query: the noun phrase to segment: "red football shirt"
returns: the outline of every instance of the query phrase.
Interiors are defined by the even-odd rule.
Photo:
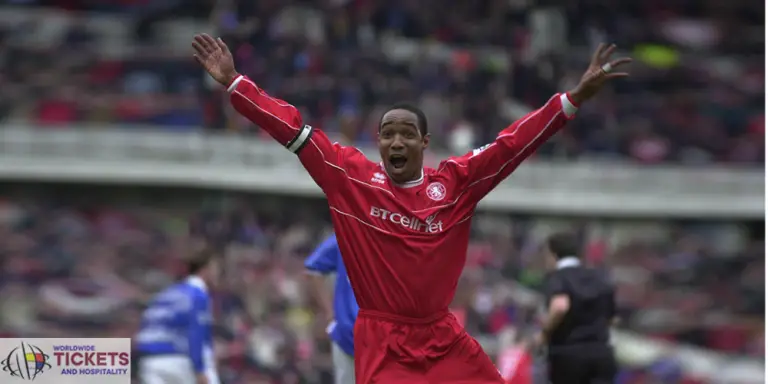
[[[284,101],[271,97],[246,77],[240,76],[230,85],[231,101],[236,110],[266,131],[289,150],[297,154],[302,164],[327,196],[335,231],[349,278],[360,308],[415,318],[427,317],[440,311],[446,311],[451,303],[465,261],[470,232],[470,223],[477,203],[507,176],[542,143],[561,128],[577,109],[564,94],[553,96],[543,107],[527,115],[502,131],[494,142],[460,157],[450,158],[440,163],[436,169],[425,167],[421,178],[403,185],[395,184],[387,175],[380,163],[371,161],[355,148],[332,143],[322,131],[305,124],[297,109]]]

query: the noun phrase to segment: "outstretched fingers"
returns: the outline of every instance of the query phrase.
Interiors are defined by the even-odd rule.
[[[606,48],[604,43],[600,43],[597,48],[593,54],[592,60],[591,60],[593,64],[599,65],[601,64],[601,60],[602,54],[605,49]]]
[[[608,61],[613,53],[614,53],[617,47],[615,44],[609,44],[603,51],[600,55],[599,57],[599,61],[600,63],[604,63]]]
[[[204,67],[206,66],[205,61],[205,59],[201,57],[201,56],[197,54],[193,54],[193,57],[198,63],[199,64]]]
[[[632,62],[633,60],[630,58],[621,58],[612,61],[609,65],[614,69],[618,67]],[[612,72],[605,74],[605,78],[609,79],[618,78],[628,77],[630,73],[624,72]]]
[[[229,52],[228,46],[227,46],[221,38],[217,38],[216,41],[216,43],[219,48],[223,52],[228,54]]]
[[[209,54],[214,52],[218,49],[218,45],[213,38],[206,34],[202,34],[200,35],[196,35],[193,42],[193,46],[196,43],[201,49],[200,53]]]
[[[207,43],[203,37],[202,35],[197,35],[194,37],[193,44],[201,48],[201,52],[203,53],[207,52]]]
[[[214,38],[207,34],[203,33],[202,38],[205,43],[207,48],[214,50],[217,48],[217,44]]]
[[[626,58],[622,58],[614,60],[611,63],[610,61],[610,65],[612,68],[616,68],[622,65],[624,65],[632,62],[634,60],[633,59],[625,57]]]
[[[205,56],[207,55],[207,51],[205,49],[201,44],[196,41],[192,41],[192,46],[196,54],[196,55]]]
[[[216,50],[218,46],[214,41],[212,46],[210,39],[205,38],[207,35],[203,34],[204,35],[196,35],[192,42],[192,46],[194,50],[193,58],[201,65],[206,68],[206,61]]]
[[[207,59],[217,52],[221,52],[225,54],[229,54],[229,49],[221,38],[215,39],[207,34],[197,34],[192,41],[192,46],[194,50],[193,58],[201,64],[204,64],[205,60]]]

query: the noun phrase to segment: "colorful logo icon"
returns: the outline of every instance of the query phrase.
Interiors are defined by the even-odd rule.
[[[51,367],[49,360],[49,355],[44,353],[40,348],[30,344],[22,342],[20,345],[12,349],[4,359],[0,361],[0,365],[4,372],[8,372],[11,376],[26,380],[32,381],[40,374]]]

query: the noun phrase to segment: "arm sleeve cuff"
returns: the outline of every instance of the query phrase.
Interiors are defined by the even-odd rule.
[[[243,77],[243,75],[239,75],[234,79],[227,89],[228,92],[231,93],[236,89],[240,81],[242,81]]]
[[[574,103],[571,100],[567,93],[564,93],[560,95],[563,112],[566,116],[566,117],[570,118],[574,117],[578,110],[578,106]]]

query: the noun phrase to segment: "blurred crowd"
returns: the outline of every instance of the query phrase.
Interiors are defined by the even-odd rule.
[[[372,141],[381,109],[397,100],[417,101],[429,115],[434,145],[453,152],[462,152],[485,143],[512,120],[543,103],[554,93],[575,86],[597,41],[614,42],[635,58],[631,79],[621,81],[581,111],[580,117],[538,154],[562,158],[625,158],[644,163],[677,162],[687,164],[729,163],[756,166],[764,159],[764,3],[746,0],[666,1],[627,2],[606,0],[541,1],[527,0],[490,0],[459,2],[387,0],[208,0],[127,0],[107,2],[92,0],[2,0],[4,16],[0,16],[0,118],[28,120],[50,128],[74,123],[149,124],[175,129],[251,130],[250,125],[230,111],[222,92],[208,83],[189,55],[189,39],[194,32],[207,31],[221,35],[231,45],[240,69],[269,91],[301,107],[307,122],[330,131],[355,132],[359,144]]]
[[[9,186],[0,198],[0,336],[64,337],[73,335],[131,337],[136,330],[143,306],[151,295],[184,275],[182,256],[204,244],[219,246],[226,255],[223,281],[214,294],[218,360],[227,383],[330,383],[330,348],[323,319],[318,318],[303,273],[303,260],[331,230],[326,207],[321,199],[300,200],[268,195],[236,195],[210,192],[82,186]],[[537,289],[545,272],[540,244],[545,235],[568,227],[583,235],[585,261],[610,271],[617,283],[622,327],[654,337],[745,355],[764,356],[764,260],[762,223],[665,222],[561,219],[479,213],[475,220],[467,265],[453,306],[464,318],[467,330],[484,343],[495,342],[512,328],[520,335],[530,334],[538,325],[538,304],[522,298],[520,289]],[[620,383],[684,383],[679,363],[672,356],[651,366],[623,370]]]

